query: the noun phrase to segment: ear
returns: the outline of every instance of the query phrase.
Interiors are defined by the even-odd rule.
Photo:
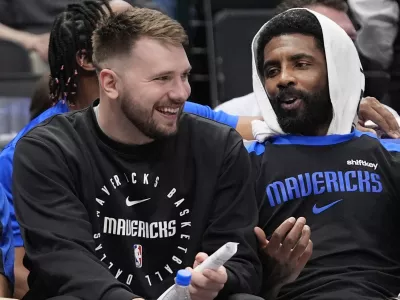
[[[79,66],[83,69],[87,71],[95,71],[95,68],[92,62],[92,58],[90,57],[85,49],[83,49],[76,52],[76,61]]]
[[[118,98],[119,94],[117,87],[117,78],[116,73],[109,69],[104,69],[100,71],[99,75],[99,79],[100,87],[104,92],[107,96],[109,98],[114,100]]]

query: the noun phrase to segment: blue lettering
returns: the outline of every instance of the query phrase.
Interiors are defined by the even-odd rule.
[[[312,189],[310,175],[309,173],[305,173],[304,175],[306,178],[306,184],[304,181],[303,174],[298,175],[299,182],[301,191],[301,195],[302,197],[306,197],[310,195],[312,191]],[[307,190],[306,188],[307,186]]]
[[[312,174],[313,190],[315,195],[321,194],[324,193],[326,188],[325,189],[324,183],[325,183],[323,179],[323,173],[321,172],[316,172]],[[318,187],[318,184],[322,184],[322,186]],[[318,176],[319,178],[319,179],[317,178]]]
[[[379,175],[375,173],[371,173],[371,182],[373,183],[372,188],[372,192],[377,193],[379,193],[383,191],[382,185],[380,181],[380,177]]]
[[[353,184],[354,185],[351,185],[350,176],[353,178],[356,178],[356,171],[348,171],[345,173],[346,191],[351,192],[357,191],[357,185]]]
[[[340,171],[330,171],[300,174],[295,177],[290,177],[283,180],[285,181],[276,181],[270,184],[266,188],[267,196],[271,207],[281,204],[290,200],[308,197],[311,195],[317,195],[325,193],[340,192],[357,192],[378,193],[382,192],[383,188],[381,181],[380,175],[371,172],[358,170],[359,171],[348,171],[344,172]]]
[[[289,199],[289,200],[293,200],[294,196],[293,195],[293,190],[295,194],[295,198],[300,198],[300,192],[299,188],[298,183],[295,177],[291,177],[286,179],[285,178],[286,187]]]
[[[287,200],[287,195],[284,184],[282,182],[278,181],[268,185],[266,189],[267,194],[271,207],[274,207],[275,205],[274,199],[276,199],[276,204],[281,204],[282,202],[280,193],[282,194],[282,198],[285,203],[288,199]]]
[[[364,184],[365,186],[365,190],[366,192],[370,192],[371,190],[370,184],[369,179],[370,181],[370,175],[368,171],[357,171],[358,175],[358,179],[359,189],[360,192],[364,192]],[[365,174],[365,178],[363,178],[363,173]]]
[[[334,192],[338,192],[339,190],[338,184],[337,181],[337,176],[335,172],[324,172],[325,176],[326,185],[327,189],[328,192],[332,192],[332,185],[334,188]]]
[[[337,175],[338,175],[340,190],[341,192],[345,192],[346,190],[346,186],[345,188],[343,173],[342,171],[338,171]]]

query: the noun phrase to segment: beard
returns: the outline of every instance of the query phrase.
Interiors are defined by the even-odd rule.
[[[162,103],[155,104],[152,109],[145,108],[139,101],[132,101],[131,97],[127,97],[125,92],[122,98],[121,96],[121,107],[122,111],[128,120],[141,132],[146,136],[154,140],[164,139],[168,137],[173,136],[177,133],[179,125],[179,121],[182,114],[183,106],[179,109],[178,115],[174,123],[166,125],[161,124],[154,118],[155,108]]]
[[[270,101],[277,117],[278,122],[280,126],[285,133],[312,136],[317,135],[322,128],[329,125],[333,117],[333,110],[330,98],[328,84],[326,87],[319,91],[312,93],[299,90],[292,87],[281,89],[277,95],[273,98]],[[296,109],[286,109],[281,106],[283,100],[294,98],[301,99],[302,105]]]

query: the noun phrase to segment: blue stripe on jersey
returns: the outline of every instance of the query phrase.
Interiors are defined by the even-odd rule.
[[[265,151],[265,144],[262,144],[258,142],[254,142],[246,146],[248,153],[256,153],[256,155],[262,155]]]
[[[392,152],[400,152],[400,139],[380,139],[380,142],[381,144],[387,151]],[[367,135],[376,139],[377,139],[377,136],[371,133],[367,132],[361,132],[357,130],[356,131],[356,136],[361,137],[359,136],[366,135]]]
[[[362,135],[366,135],[378,139],[377,136],[369,132],[362,132],[357,130],[353,130],[353,132],[349,134],[341,135],[313,136],[307,136],[285,135],[278,136],[270,138],[269,140],[272,144],[277,145],[299,145],[320,146],[337,144],[348,141],[355,137],[361,137]],[[400,139],[379,139],[380,143],[387,151],[394,152],[400,152]],[[265,149],[265,145],[257,142],[254,142],[246,147],[248,152],[250,153],[254,152],[258,155],[264,154]]]
[[[270,140],[271,143],[275,145],[300,145],[319,146],[332,145],[341,143],[352,139],[356,135],[354,130],[351,134],[337,135],[315,136],[286,135],[284,135],[273,137]]]

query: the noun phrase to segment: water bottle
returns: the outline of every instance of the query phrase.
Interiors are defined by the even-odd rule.
[[[174,287],[177,296],[176,300],[189,300],[191,299],[189,291],[189,287],[191,280],[191,274],[189,271],[185,270],[179,270],[175,279],[175,289]]]

